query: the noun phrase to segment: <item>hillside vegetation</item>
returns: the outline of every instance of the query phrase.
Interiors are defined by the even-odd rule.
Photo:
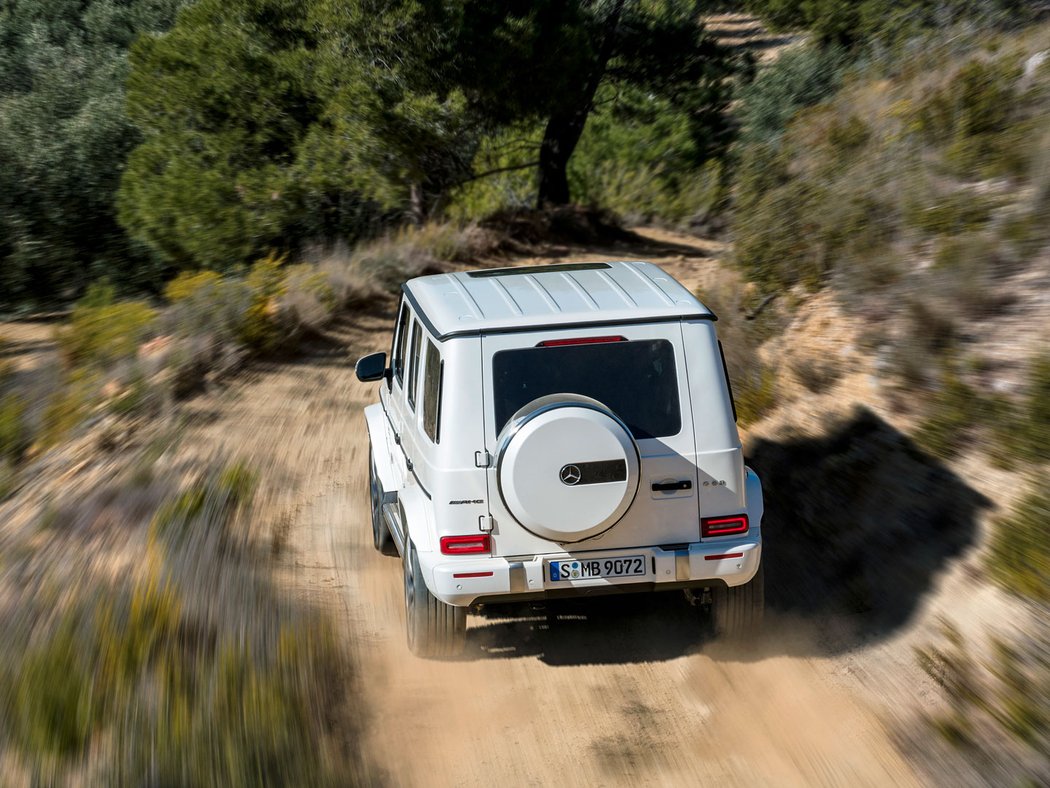
[[[1033,622],[1045,621],[1050,580],[1050,509],[1043,481],[1050,466],[1050,359],[1045,346],[1050,335],[1050,29],[1039,25],[1011,33],[971,26],[886,48],[833,39],[796,48],[762,71],[745,92],[732,195],[733,260],[752,285],[750,303],[765,310],[741,336],[765,363],[736,366],[734,387],[762,407],[746,415],[758,420],[788,397],[786,408],[806,409],[806,399],[834,392],[839,379],[855,370],[858,357],[872,373],[879,395],[865,395],[897,415],[925,453],[962,469],[979,487],[975,467],[1002,474],[996,487],[1000,512],[982,537],[976,571],[1023,603]],[[934,728],[985,781],[1044,780],[1050,752],[1050,721],[1047,717],[1047,629],[1038,624],[984,641],[969,640],[947,621],[937,644],[918,650],[919,665],[943,688],[949,708],[932,716]],[[840,348],[831,332],[844,323],[855,326],[857,346]],[[776,351],[760,352],[766,337],[785,329],[793,333],[770,344]],[[823,354],[804,351],[805,345],[828,348]],[[836,320],[808,319],[829,312]]]
[[[1050,182],[1050,71],[1043,48],[1048,34],[1042,29],[1023,37],[935,43],[907,60],[869,61],[839,68],[842,86],[832,97],[795,111],[779,133],[761,135],[741,148],[734,198],[735,261],[761,293],[802,295],[829,288],[846,310],[867,320],[864,340],[870,352],[884,355],[885,368],[908,393],[909,408],[926,401],[931,415],[918,433],[929,450],[949,458],[977,434],[1004,466],[1016,461],[1047,463],[1047,362],[1038,323],[1024,336],[1011,336],[1013,354],[994,353],[994,336],[1015,329],[1016,319],[1040,308],[1042,294],[1036,289],[1046,276]],[[755,85],[777,81],[779,69],[794,75],[805,58],[799,81],[820,79],[835,66],[817,54],[800,53],[773,66]]]

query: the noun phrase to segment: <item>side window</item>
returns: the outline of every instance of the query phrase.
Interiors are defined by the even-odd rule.
[[[411,348],[409,356],[409,377],[407,391],[407,397],[409,406],[414,410],[415,409],[420,357],[421,333],[421,329],[418,321],[413,321],[411,343]]]
[[[392,367],[394,374],[399,384],[403,386],[403,378],[406,343],[410,313],[407,304],[402,301],[401,309],[398,322],[396,334],[394,340]]]
[[[423,428],[428,437],[435,443],[440,443],[440,416],[443,370],[443,361],[437,348],[433,342],[428,339],[427,343],[424,374],[422,411],[423,409]]]

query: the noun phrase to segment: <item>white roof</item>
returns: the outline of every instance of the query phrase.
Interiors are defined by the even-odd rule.
[[[652,322],[690,318],[715,319],[714,314],[680,283],[656,265],[645,262],[568,263],[458,272],[420,277],[405,283],[405,294],[431,332],[438,338],[494,331],[530,330],[543,327],[632,322]]]

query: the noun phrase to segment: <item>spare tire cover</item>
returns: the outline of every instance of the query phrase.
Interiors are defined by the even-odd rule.
[[[577,395],[559,394],[540,398],[531,402],[513,415],[500,434],[497,467],[497,484],[504,503],[512,516],[527,530],[538,536],[562,543],[570,543],[593,537],[613,527],[624,515],[632,503],[638,488],[640,463],[636,445],[626,425],[599,401]]]

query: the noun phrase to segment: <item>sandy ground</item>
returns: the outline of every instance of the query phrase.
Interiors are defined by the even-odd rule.
[[[584,784],[589,785],[909,785],[921,782],[895,747],[888,727],[891,700],[853,678],[863,653],[823,657],[811,642],[821,635],[812,622],[773,620],[766,641],[743,653],[732,653],[708,640],[694,610],[676,593],[517,609],[505,618],[470,617],[467,656],[456,662],[423,661],[410,655],[404,641],[400,561],[377,553],[371,547],[367,485],[367,440],[362,408],[376,398],[374,387],[356,382],[351,359],[389,344],[393,303],[338,326],[301,359],[263,366],[222,394],[193,403],[197,426],[185,443],[195,452],[243,458],[261,472],[263,494],[257,508],[259,535],[277,542],[288,591],[322,602],[334,616],[357,665],[362,697],[349,699],[365,720],[366,749],[386,783],[411,786]],[[590,257],[650,258],[693,286],[716,274],[718,246],[652,232],[653,248]]]

